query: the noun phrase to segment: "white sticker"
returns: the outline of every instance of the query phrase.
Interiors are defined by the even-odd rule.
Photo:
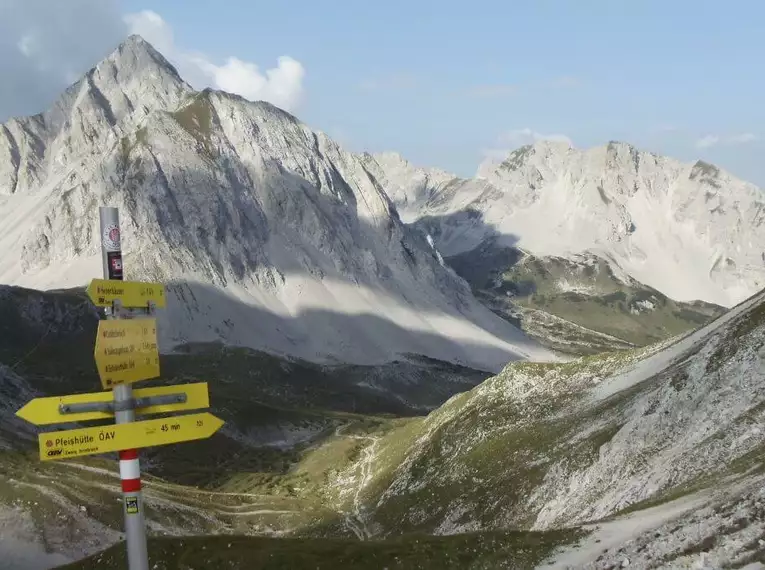
[[[117,225],[109,225],[104,228],[104,231],[102,237],[104,246],[107,251],[120,251],[121,247],[120,240],[120,231]]]

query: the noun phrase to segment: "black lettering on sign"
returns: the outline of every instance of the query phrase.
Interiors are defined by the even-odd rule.
[[[113,440],[115,437],[115,433],[114,431],[110,431],[108,432],[99,432],[99,439],[100,441],[104,441]]]
[[[54,457],[59,456],[61,455],[63,450],[61,449],[57,449],[53,450],[49,450],[47,453],[47,456],[50,457]]]

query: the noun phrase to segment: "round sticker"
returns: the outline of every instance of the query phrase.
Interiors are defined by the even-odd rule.
[[[104,229],[103,238],[103,242],[105,247],[107,251],[120,251],[120,232],[119,228],[115,225],[109,225]]]

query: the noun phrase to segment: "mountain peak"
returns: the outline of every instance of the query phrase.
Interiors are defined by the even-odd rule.
[[[363,153],[371,159],[382,162],[389,165],[396,165],[405,168],[410,168],[414,169],[418,168],[410,163],[403,155],[396,151],[388,150],[376,153]]]
[[[0,281],[41,287],[77,285],[100,266],[98,233],[92,229],[100,203],[119,207],[127,256],[131,256],[131,278],[180,282],[175,312],[166,314],[164,342],[178,343],[214,340],[320,361],[332,359],[355,363],[385,362],[402,351],[498,371],[510,359],[553,356],[476,301],[467,284],[447,269],[425,237],[403,225],[385,192],[386,187],[357,156],[340,150],[275,106],[210,89],[197,92],[185,87],[165,60],[141,37],[131,37],[82,79],[56,109],[57,124],[41,122],[38,152],[22,130],[0,137],[0,219],[22,221],[0,225],[0,243],[15,245],[0,257]],[[49,197],[39,208],[29,209],[26,193]],[[472,339],[464,350],[453,341],[458,338]],[[341,331],[335,335],[316,334],[323,330]]]
[[[610,140],[607,144],[607,148],[620,148],[635,149],[635,146],[628,142],[617,140]]]
[[[142,46],[146,48],[154,49],[153,46],[140,35],[138,34],[130,34],[122,44],[123,45]]]
[[[184,83],[176,68],[149,42],[137,34],[131,34],[108,56],[95,67],[92,72],[106,65],[111,65],[117,68],[130,70],[145,74],[150,70],[158,68],[179,82]]]
[[[424,167],[414,164],[397,151],[392,151],[391,150],[374,153],[363,152],[361,156],[367,162],[375,162],[387,169],[395,168],[402,172],[406,172],[411,176],[425,176],[440,180],[450,180],[456,176],[439,168],[431,167]]]
[[[96,156],[144,121],[149,114],[157,110],[174,109],[194,90],[182,80],[174,66],[141,36],[131,35],[112,52],[67,89],[49,109],[38,115],[13,119],[4,125],[5,137],[0,143],[0,157],[7,148],[11,156],[17,156],[19,149],[26,149],[27,155],[0,165],[0,195],[33,190],[52,172],[65,172],[72,163],[84,156]]]
[[[74,107],[84,105],[96,105],[107,115],[112,126],[126,117],[136,114],[141,117],[155,109],[175,107],[185,95],[194,91],[181,77],[175,67],[151,44],[138,34],[132,34],[70,87],[46,114],[46,124],[57,130],[70,118]]]

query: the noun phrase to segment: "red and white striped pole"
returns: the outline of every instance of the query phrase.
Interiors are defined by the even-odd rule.
[[[140,463],[138,457],[138,451],[134,449],[129,450],[124,450],[119,452],[119,460],[121,484],[123,493],[137,493],[141,491]]]
[[[139,459],[137,449],[119,451],[126,545],[129,570],[149,570],[145,521],[142,497]],[[101,207],[99,211],[103,261],[104,278],[111,280],[123,280],[123,273],[119,219],[117,207]],[[135,411],[133,405],[133,392],[131,384],[123,384],[113,387],[113,401],[115,408],[115,424],[135,422]],[[120,318],[113,311],[107,318]],[[120,309],[119,304],[115,303],[114,310]]]

